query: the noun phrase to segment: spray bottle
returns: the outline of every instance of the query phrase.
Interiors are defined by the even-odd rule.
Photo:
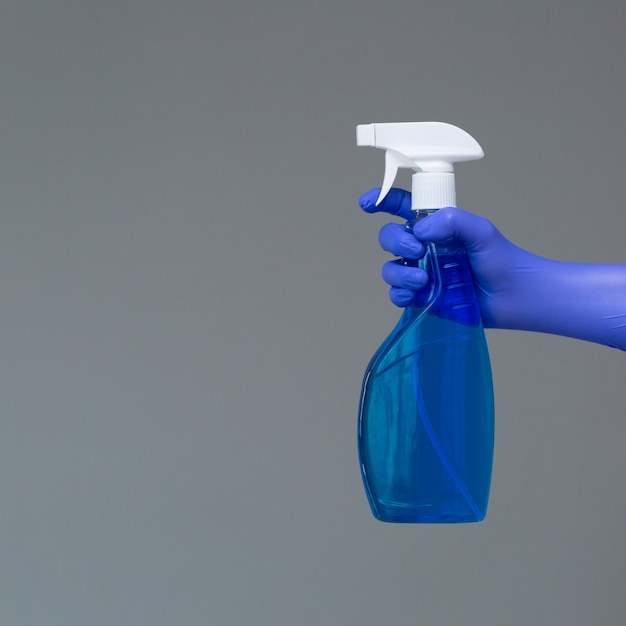
[[[358,443],[361,472],[367,496],[374,516],[383,522],[446,523],[480,521],[485,517],[489,496],[494,440],[493,389],[489,356],[467,255],[461,243],[450,241],[443,244],[427,244],[427,253],[418,263],[430,276],[429,295],[425,304],[407,307],[395,328],[372,358],[364,376],[359,412]],[[484,154],[479,144],[466,132],[454,126],[439,122],[370,124],[357,126],[357,145],[377,147],[386,151],[384,180],[377,203],[381,202],[391,188],[399,167],[412,169],[412,210],[415,218],[407,223],[407,228],[441,208],[456,205],[453,163],[483,158]]]

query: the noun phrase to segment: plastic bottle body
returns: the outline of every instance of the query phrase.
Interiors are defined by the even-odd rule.
[[[425,305],[406,308],[397,326],[371,360],[364,378],[359,414],[358,443],[362,476],[373,515],[384,522],[445,523],[481,521],[486,513],[490,486],[494,441],[494,419],[493,390],[489,356],[468,261],[464,248],[454,245],[444,246],[432,247],[420,263],[432,277],[431,295]]]

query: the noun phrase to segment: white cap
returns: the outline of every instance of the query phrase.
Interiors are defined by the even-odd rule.
[[[377,205],[384,199],[394,183],[397,171],[401,167],[413,169],[417,172],[412,178],[412,210],[441,208],[447,206],[456,206],[456,200],[453,164],[457,162],[480,159],[484,156],[483,150],[473,137],[458,127],[440,122],[416,122],[412,123],[382,123],[361,125],[357,125],[357,146],[371,146],[386,150],[386,162],[384,179]]]

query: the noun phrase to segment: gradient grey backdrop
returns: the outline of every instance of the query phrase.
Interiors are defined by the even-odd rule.
[[[626,7],[622,1],[330,1],[5,0],[0,7],[1,126],[0,147],[0,624],[5,625],[358,625],[620,625],[626,623],[626,417],[623,404],[626,356],[616,350],[557,337],[501,331],[488,331],[496,387],[497,437],[491,506],[485,523],[463,526],[393,526],[374,522],[363,494],[356,456],[356,414],[362,374],[369,358],[399,318],[378,275],[386,255],[376,247],[377,229],[387,220],[360,213],[356,197],[382,180],[383,153],[355,148],[356,123],[436,119],[461,125],[483,144],[487,159],[458,168],[459,204],[492,219],[511,240],[537,253],[565,260],[625,262],[626,80]]]

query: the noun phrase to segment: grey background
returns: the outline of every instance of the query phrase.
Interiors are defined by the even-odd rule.
[[[1,130],[0,153],[0,623],[7,625],[276,625],[622,624],[626,622],[626,481],[623,353],[550,335],[488,331],[496,389],[497,437],[491,505],[485,523],[452,527],[383,525],[372,520],[361,485],[354,442],[361,377],[369,358],[399,317],[378,274],[386,257],[375,241],[384,216],[365,216],[355,204],[359,194],[383,180],[382,152],[355,148],[356,123],[434,119],[454,123],[473,133],[486,150],[486,160],[458,167],[459,204],[492,219],[511,240],[539,254],[572,261],[623,262],[624,258],[626,137],[626,9],[623,1],[431,2],[324,0],[318,2],[6,0],[0,5]]]

